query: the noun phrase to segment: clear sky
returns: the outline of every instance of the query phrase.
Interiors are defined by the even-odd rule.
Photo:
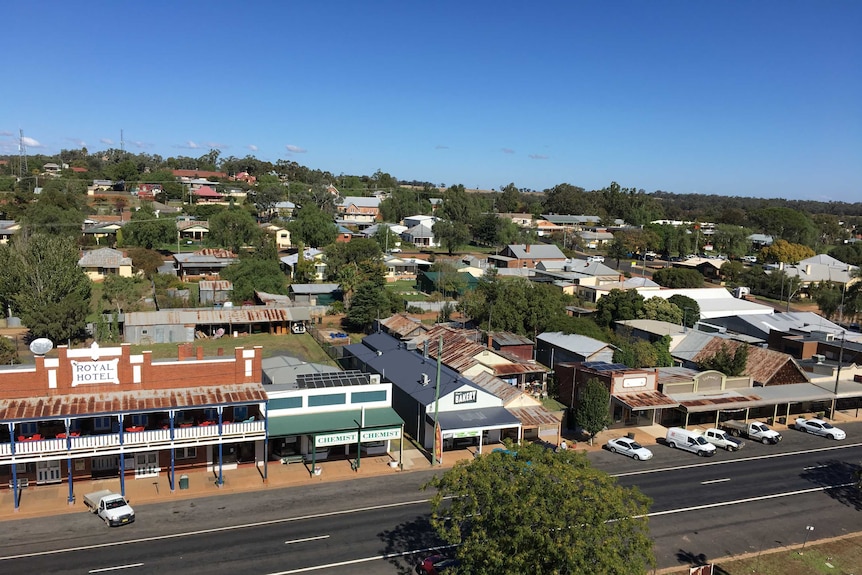
[[[48,154],[85,145],[91,152],[119,146],[121,129],[128,151],[197,157],[216,147],[226,156],[286,159],[336,174],[370,175],[379,169],[399,179],[497,189],[509,183],[539,191],[564,182],[595,190],[615,181],[626,187],[675,192],[862,202],[862,2],[857,0],[605,1],[333,1],[44,1],[7,2],[3,9],[4,80],[0,96],[0,153],[17,153],[18,131],[23,128],[30,152]]]

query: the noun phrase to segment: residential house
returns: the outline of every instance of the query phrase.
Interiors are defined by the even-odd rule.
[[[101,248],[84,252],[78,262],[78,266],[82,268],[87,276],[93,281],[101,281],[110,275],[116,275],[122,277],[133,277],[133,271],[132,260],[122,252],[111,248]]]
[[[561,332],[545,332],[536,337],[536,361],[555,370],[556,363],[568,363],[594,361],[612,362],[613,354],[613,349],[610,344],[585,336],[577,334],[565,334]]]
[[[623,278],[620,273],[601,262],[577,259],[544,260],[537,263],[534,272],[533,281],[553,283],[565,292],[587,301],[596,302],[601,293],[601,289],[606,286],[618,284]]]
[[[192,278],[205,278],[210,277],[217,278],[221,270],[237,260],[237,255],[229,250],[212,248],[207,248],[193,252],[186,252],[173,254],[178,276],[183,279]]]
[[[204,185],[192,191],[191,190],[191,195],[195,197],[195,203],[220,203],[224,200],[224,196],[208,185]]]
[[[275,204],[275,208],[276,212],[280,218],[287,219],[292,217],[297,206],[293,202],[287,201],[280,201]]]
[[[191,169],[176,169],[172,171],[172,175],[178,180],[182,182],[187,183],[193,180],[197,180],[210,178],[223,179],[229,177],[225,172]]]
[[[327,266],[322,250],[314,248],[307,248],[300,254],[299,252],[285,256],[280,258],[280,265],[291,278],[296,278],[296,269],[300,258],[313,261],[314,270],[313,279],[316,281],[321,281],[325,278]]]
[[[488,255],[488,262],[498,268],[535,268],[539,262],[565,262],[567,258],[556,245],[540,244],[512,244],[507,246],[497,255]]]
[[[351,241],[354,235],[354,232],[342,225],[337,225],[337,233],[335,239],[335,243],[347,243]]]
[[[337,205],[337,215],[345,225],[354,225],[361,229],[370,226],[380,219],[380,213],[379,208],[381,200],[376,197],[347,196],[343,199],[342,203]]]
[[[489,347],[497,351],[507,355],[516,357],[524,361],[529,361],[533,360],[534,344],[529,338],[512,332],[489,332],[487,335]]]
[[[205,239],[209,232],[209,222],[197,220],[189,216],[181,216],[177,221],[177,228],[180,240],[189,243],[200,243]]]
[[[409,258],[390,255],[384,255],[383,262],[387,270],[386,276],[388,281],[416,279],[420,261],[427,263],[423,260],[418,260],[415,258]]]
[[[279,225],[269,222],[271,223],[263,223],[259,224],[260,228],[266,233],[273,237],[277,250],[281,251],[286,250],[291,247],[291,238],[290,231]]]
[[[408,228],[401,235],[402,240],[412,244],[420,248],[434,248],[440,245],[433,232],[433,226],[436,222],[438,218],[431,216],[414,216],[404,219],[404,225]]]
[[[799,283],[799,295],[808,296],[808,290],[814,285],[827,282],[835,284],[843,291],[860,279],[856,274],[860,267],[847,264],[823,253],[801,261],[796,265],[779,264],[778,270],[782,271],[790,278],[797,278]]]
[[[578,232],[580,238],[586,248],[591,249],[597,249],[608,246],[614,239],[614,235],[605,228],[600,228],[592,227]]]
[[[82,235],[86,238],[92,238],[96,245],[105,245],[109,247],[116,245],[116,239],[117,233],[122,227],[125,221],[111,221],[107,222],[103,221],[89,225],[85,224],[82,230]]]

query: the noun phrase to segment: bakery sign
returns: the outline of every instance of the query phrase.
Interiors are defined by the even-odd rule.
[[[455,392],[453,398],[454,404],[476,403],[477,399],[477,390],[470,390],[466,391]]]
[[[72,373],[72,388],[80,385],[103,384],[119,384],[118,369],[119,358],[115,358],[111,360],[93,361],[71,361]]]

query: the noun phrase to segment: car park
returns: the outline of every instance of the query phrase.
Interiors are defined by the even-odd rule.
[[[422,560],[417,566],[415,570],[418,575],[439,575],[458,566],[460,562],[455,558],[444,555],[432,555]]]
[[[611,438],[606,444],[606,448],[613,453],[620,453],[629,456],[636,460],[647,460],[653,458],[653,453],[648,449],[642,446],[632,438],[623,437],[625,438]]]
[[[803,432],[821,436],[836,440],[842,440],[846,438],[846,433],[842,430],[825,421],[818,419],[808,419],[800,417],[796,419],[794,425],[795,429]]]

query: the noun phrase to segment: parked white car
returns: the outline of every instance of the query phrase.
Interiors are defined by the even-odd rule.
[[[795,424],[796,429],[806,433],[810,433],[836,440],[842,440],[846,438],[846,433],[842,430],[825,421],[818,419],[808,419],[800,417],[796,419]]]
[[[600,255],[591,255],[593,256],[588,256],[586,261],[589,262],[594,262],[603,263],[605,260],[604,256]]]
[[[636,460],[647,460],[653,458],[653,453],[648,449],[642,446],[634,440],[629,438],[611,438],[606,444],[606,448],[613,453],[620,453],[631,457]]]

